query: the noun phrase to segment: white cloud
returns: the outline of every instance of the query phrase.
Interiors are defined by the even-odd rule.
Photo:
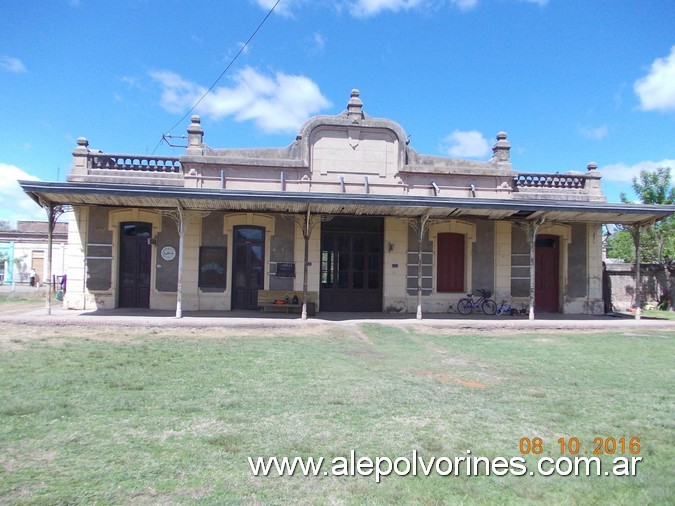
[[[455,130],[443,139],[444,144],[440,147],[442,151],[452,156],[463,157],[481,157],[487,155],[490,151],[490,145],[483,135],[477,131],[463,131]]]
[[[478,3],[478,0],[452,0],[452,2],[459,10],[463,11],[467,11],[472,9],[476,7]]]
[[[336,0],[331,3],[339,13],[345,8],[353,17],[365,18],[377,15],[387,11],[392,12],[406,11],[427,6],[440,9],[448,0]],[[309,0],[282,0],[275,9],[275,13],[285,16],[292,16],[292,13]],[[481,0],[449,0],[449,3],[462,11],[469,11],[477,7]],[[277,0],[252,0],[264,10],[269,11],[274,5]],[[548,4],[550,0],[518,0],[519,2],[532,3],[543,7]]]
[[[604,125],[599,127],[580,127],[579,130],[580,134],[585,138],[599,140],[607,137],[609,132],[607,127],[608,126]]]
[[[274,12],[283,16],[290,16],[293,10],[298,6],[307,0],[281,0],[275,8]],[[254,0],[260,7],[266,11],[269,11],[277,2],[277,0]]]
[[[384,11],[388,11],[397,12],[403,10],[408,10],[420,6],[425,0],[355,0],[347,3],[349,11],[354,17],[367,17],[376,15]]]
[[[373,16],[385,11],[389,11],[396,12],[426,6],[441,6],[445,0],[351,0],[347,2],[350,13],[356,17],[366,17]],[[451,4],[461,11],[468,11],[477,7],[481,0],[450,0]],[[518,0],[522,2],[533,3],[542,7],[547,5],[550,0]]]
[[[318,52],[324,49],[325,45],[325,40],[321,33],[317,32],[316,31],[313,35],[314,46],[314,50]]]
[[[130,88],[140,88],[140,86],[139,79],[135,77],[129,76],[123,76],[119,79],[124,83]]]
[[[196,110],[200,114],[218,120],[231,115],[236,121],[253,120],[264,132],[296,132],[308,117],[317,113],[331,104],[321,93],[317,84],[307,77],[300,75],[290,75],[279,72],[272,78],[261,74],[251,67],[246,67],[233,76],[234,86],[230,87],[224,86],[213,89],[201,102]],[[162,85],[161,107],[172,113],[181,113],[192,107],[206,91],[204,87],[184,79],[179,75],[169,71],[156,71],[149,74]]]
[[[670,55],[665,58],[658,58],[653,62],[649,73],[645,76],[637,80],[634,84],[634,90],[640,100],[641,108],[646,111],[654,110],[663,112],[668,111],[675,111],[675,46],[672,46]]]
[[[46,214],[44,210],[25,194],[17,182],[17,180],[38,180],[38,178],[27,173],[18,167],[0,162],[0,172],[3,176],[0,179],[0,220],[5,220],[10,221],[13,225],[18,220],[35,220],[46,221]]]
[[[601,167],[599,167],[603,181],[612,181],[631,182],[634,177],[639,177],[640,170],[646,170],[653,171],[658,168],[663,167],[670,167],[675,171],[675,160],[671,159],[665,159],[657,162],[651,161],[642,161],[630,166],[623,163],[612,164]]]
[[[0,68],[12,73],[24,73],[28,71],[22,61],[16,58],[7,56],[0,56]]]
[[[250,47],[244,42],[238,42],[237,44],[237,48],[238,48],[237,52],[241,51],[241,53],[245,55],[249,53]]]

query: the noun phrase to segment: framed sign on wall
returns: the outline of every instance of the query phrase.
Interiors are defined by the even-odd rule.
[[[208,288],[226,288],[227,270],[227,247],[211,247],[201,246],[199,256],[199,287]]]
[[[291,262],[277,262],[276,267],[276,277],[295,277],[295,263]]]

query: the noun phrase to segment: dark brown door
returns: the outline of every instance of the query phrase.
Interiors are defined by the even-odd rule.
[[[233,286],[232,309],[257,309],[257,291],[264,289],[264,274],[265,256],[264,252],[265,236],[265,229],[261,227],[243,226],[234,227],[232,280]]]
[[[465,286],[464,280],[465,250],[465,237],[463,234],[451,233],[439,233],[437,236],[438,249],[437,268],[437,292],[464,292]]]
[[[550,235],[540,235],[536,237],[535,250],[535,309],[546,311],[555,312],[559,312],[559,237]]]
[[[148,223],[121,223],[119,274],[119,298],[118,303],[119,307],[149,308],[150,290],[151,255],[151,247],[148,241],[152,236],[152,225]]]
[[[382,311],[383,263],[383,220],[379,218],[345,217],[336,217],[322,224],[321,241],[321,274],[320,299],[322,311],[371,312]]]

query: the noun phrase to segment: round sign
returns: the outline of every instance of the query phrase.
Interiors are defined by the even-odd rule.
[[[176,254],[176,253],[175,249],[171,246],[165,246],[161,251],[161,256],[164,260],[169,261],[173,260],[175,258]]]

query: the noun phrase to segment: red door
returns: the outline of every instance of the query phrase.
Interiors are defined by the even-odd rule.
[[[548,235],[538,235],[535,244],[535,309],[552,312],[559,312],[559,240],[558,236]]]
[[[463,234],[451,233],[439,233],[437,237],[438,244],[437,275],[437,292],[463,292],[465,289],[464,277],[465,251],[465,237]]]

